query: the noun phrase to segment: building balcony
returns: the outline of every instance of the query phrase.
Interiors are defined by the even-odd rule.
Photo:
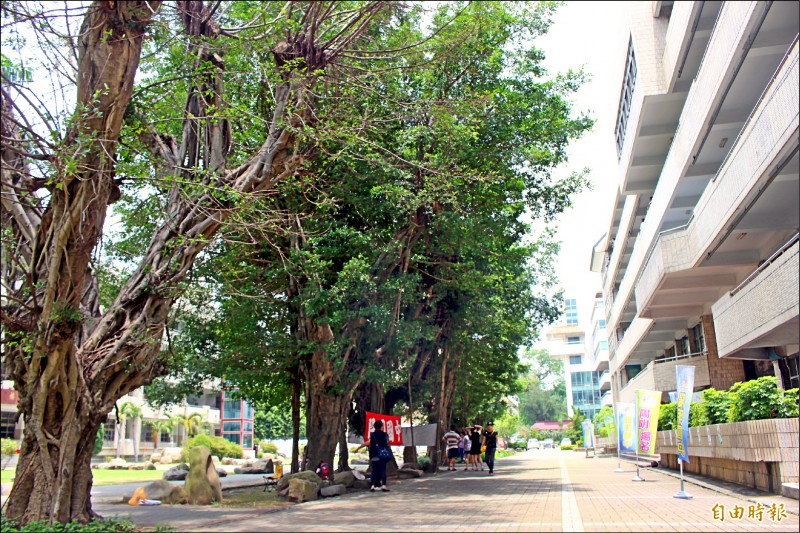
[[[601,406],[612,406],[613,404],[613,396],[611,391],[606,391],[601,397]]]
[[[800,289],[798,282],[800,243],[796,234],[787,244],[749,276],[745,281],[715,303],[712,308],[719,356],[750,359],[770,359],[770,348],[797,345],[800,341]]]
[[[630,312],[634,289],[661,231],[684,224],[696,210],[695,206],[707,183],[713,179],[731,148],[731,139],[736,138],[771,76],[797,33],[786,21],[797,6],[751,2],[725,2],[720,10],[693,83],[686,98],[667,154],[656,180],[645,219],[642,223],[608,320],[608,327],[613,328],[624,321],[623,315]]]
[[[606,371],[600,375],[599,382],[599,387],[601,391],[608,391],[611,387],[611,383],[610,372]]]
[[[636,300],[641,316],[652,318],[700,315],[706,306],[716,301],[722,291],[728,290],[754,267],[761,257],[761,251],[777,238],[782,239],[800,223],[796,148],[798,136],[799,112],[796,96],[799,91],[798,43],[795,41],[711,184],[706,188],[695,209],[695,215],[685,227],[660,234],[636,286]],[[735,239],[726,238],[732,234],[736,235]]]
[[[675,367],[679,365],[695,367],[694,389],[701,389],[711,385],[706,352],[679,356],[666,359],[652,361],[633,378],[620,390],[620,402],[635,402],[635,390],[656,390],[664,392],[671,392],[676,391],[676,372]]]

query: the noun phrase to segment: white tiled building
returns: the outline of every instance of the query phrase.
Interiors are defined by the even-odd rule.
[[[784,387],[798,387],[798,293],[798,228],[800,224],[800,180],[798,176],[798,118],[799,104],[798,35],[800,16],[799,2],[686,2],[630,2],[630,37],[627,61],[621,84],[616,136],[619,160],[619,187],[608,231],[593,251],[592,266],[602,274],[612,387],[618,401],[632,401],[634,389],[675,390],[675,364],[696,365],[695,387],[726,389],[736,382],[764,375],[779,375]]]

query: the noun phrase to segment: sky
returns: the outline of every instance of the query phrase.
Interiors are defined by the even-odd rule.
[[[608,229],[615,193],[619,180],[614,131],[628,41],[626,2],[582,2],[567,2],[556,12],[549,33],[535,41],[535,45],[544,50],[546,58],[544,64],[551,74],[583,66],[592,78],[572,97],[574,113],[585,111],[596,120],[593,130],[570,146],[568,164],[559,170],[565,175],[589,166],[593,190],[583,192],[575,197],[574,205],[557,219],[558,228],[557,239],[562,242],[557,264],[557,273],[566,296],[578,299],[579,324],[588,330],[591,310],[595,293],[601,289],[600,273],[591,273],[589,267],[592,248]]]

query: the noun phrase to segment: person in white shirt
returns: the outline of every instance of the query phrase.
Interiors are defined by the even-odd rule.
[[[460,438],[459,434],[455,430],[455,425],[451,424],[449,431],[443,435],[442,440],[446,446],[446,452],[449,463],[448,471],[455,471],[455,462],[459,455],[458,447]]]

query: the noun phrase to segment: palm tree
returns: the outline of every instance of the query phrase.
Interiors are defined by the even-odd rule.
[[[173,428],[173,421],[169,419],[156,419],[149,422],[151,429],[151,436],[154,446],[154,450],[157,450],[158,444],[160,440],[160,436],[163,431],[167,431],[170,432]]]
[[[116,457],[119,458],[121,451],[121,442],[124,436],[125,424],[127,418],[129,417],[134,420],[142,415],[142,408],[130,402],[124,402],[118,410],[119,417],[117,430],[118,432]],[[135,462],[138,462],[138,439],[133,438],[134,448]]]
[[[172,417],[172,421],[173,425],[178,425],[184,427],[184,438],[187,439],[197,433],[201,426],[204,418],[202,414],[197,412],[188,415],[182,414],[177,414]]]

